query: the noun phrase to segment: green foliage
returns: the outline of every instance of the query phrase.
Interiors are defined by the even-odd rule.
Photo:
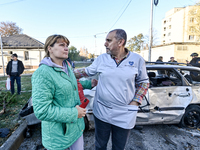
[[[88,56],[89,60],[90,59],[95,57],[94,54],[89,53]]]
[[[133,51],[139,52],[144,42],[144,37],[142,33],[138,34],[137,36],[135,36],[129,40],[128,39],[128,43],[127,41],[128,47],[127,47],[130,51],[134,52]]]
[[[76,47],[72,46],[69,48],[69,52],[68,55],[71,60],[77,60],[77,59],[79,56],[79,52],[78,52]]]
[[[69,53],[68,54],[69,58],[73,61],[82,61],[87,58],[84,57],[79,55],[80,52],[78,51],[76,47],[72,46],[70,47],[69,48]]]
[[[8,100],[11,99],[10,104],[7,104],[5,113],[1,114],[0,117],[0,128],[7,128],[11,129],[10,134],[19,126],[18,121],[19,113],[22,108],[27,102],[31,96],[31,75],[21,76],[22,91],[21,95],[14,94],[12,100],[11,98],[12,96],[10,92],[11,91],[6,91],[5,85],[7,77],[0,77],[0,95],[1,97],[7,95],[6,97],[9,98],[6,100],[8,103]],[[9,136],[5,138],[0,138],[0,146],[7,140]],[[3,107],[4,106],[0,105],[0,113],[2,109],[3,111]],[[17,91],[17,86],[15,82],[15,91]],[[2,104],[2,98],[0,98],[0,104]]]
[[[11,103],[16,102],[16,94],[13,94],[13,95],[9,92],[11,91],[0,91],[0,106],[4,106],[3,105],[5,99],[5,105],[7,105]]]

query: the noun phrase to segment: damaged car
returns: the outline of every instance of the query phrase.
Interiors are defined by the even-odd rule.
[[[144,97],[142,103],[139,107],[137,115],[136,125],[166,124],[179,124],[181,127],[196,128],[200,125],[200,68],[189,66],[185,66],[166,64],[147,64],[146,67],[149,78],[150,86],[147,93]],[[85,118],[86,130],[94,128],[93,108],[93,104],[96,88],[91,89],[93,90],[84,90],[84,94],[90,102],[86,108],[87,109],[87,113]]]

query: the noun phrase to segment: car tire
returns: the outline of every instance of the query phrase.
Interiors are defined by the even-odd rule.
[[[85,130],[83,131],[88,131],[89,129],[89,122],[86,116],[84,118],[85,126]]]
[[[179,124],[180,127],[183,127],[196,129],[200,124],[200,106],[196,105],[192,105],[187,108],[186,109],[185,113],[182,118]]]

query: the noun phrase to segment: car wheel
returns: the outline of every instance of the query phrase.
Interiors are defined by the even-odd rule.
[[[182,118],[179,124],[181,127],[195,128],[196,129],[200,123],[200,106],[196,105],[192,105],[190,106],[186,109],[185,113]]]
[[[89,122],[86,116],[84,118],[85,126],[85,130],[83,131],[88,131],[89,129]]]

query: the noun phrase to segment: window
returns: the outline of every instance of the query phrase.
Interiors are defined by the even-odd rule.
[[[197,14],[197,8],[196,10],[192,10],[190,13],[193,15]]]
[[[188,47],[186,46],[177,46],[177,50],[183,51],[187,51],[188,49]]]
[[[197,36],[196,39],[196,41],[200,41],[200,36]]]
[[[164,20],[164,24],[166,24],[166,20]]]
[[[169,25],[169,29],[171,29],[171,25]]]
[[[189,35],[189,40],[194,40],[194,35]]]
[[[24,51],[24,60],[29,60],[29,52],[28,51]]]
[[[13,54],[13,51],[9,51],[9,54]]]
[[[166,31],[166,27],[164,27],[164,31]]]
[[[164,38],[166,35],[167,34],[163,34]]]
[[[190,32],[193,32],[191,33],[195,32],[195,29],[192,25],[190,28]]]
[[[169,31],[168,36],[171,36],[171,32],[170,33]]]
[[[165,40],[163,40],[163,44],[165,44]]]
[[[190,18],[190,23],[193,23],[194,22],[194,18]]]
[[[169,22],[171,22],[171,18],[169,18]]]

